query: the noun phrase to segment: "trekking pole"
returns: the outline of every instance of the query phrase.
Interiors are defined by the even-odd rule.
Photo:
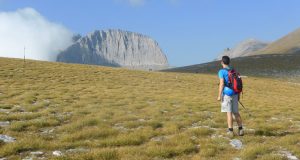
[[[239,101],[239,102],[241,105],[249,115],[250,116],[252,116],[248,109]]]

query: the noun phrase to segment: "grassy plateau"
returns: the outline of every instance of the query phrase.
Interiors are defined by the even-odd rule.
[[[34,61],[27,60],[24,65],[23,60],[0,58],[0,122],[9,122],[9,125],[0,127],[0,134],[15,138],[15,142],[7,143],[0,140],[0,158],[13,159],[55,159],[60,160],[69,159],[130,160],[153,160],[173,159],[184,160],[219,159],[230,160],[235,159],[250,160],[255,159],[266,160],[270,159],[279,160],[289,159],[285,153],[288,152],[294,156],[300,158],[300,84],[280,79],[249,77],[244,79],[244,93],[242,101],[249,112],[240,107],[241,115],[244,121],[245,133],[244,137],[234,136],[243,143],[242,149],[236,149],[230,145],[231,138],[226,137],[226,115],[220,112],[220,102],[216,101],[218,86],[218,79],[216,75],[206,74],[176,73],[135,71],[118,68]],[[62,154],[58,157],[52,153],[58,151]],[[33,154],[38,151],[43,153]]]

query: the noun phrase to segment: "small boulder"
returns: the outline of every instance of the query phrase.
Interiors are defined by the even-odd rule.
[[[0,112],[0,113],[4,113],[9,114],[10,113],[10,109],[2,109],[1,107]]]
[[[62,156],[64,154],[60,151],[56,150],[57,151],[53,151],[52,154],[55,156]]]
[[[242,149],[243,145],[241,141],[237,139],[232,139],[234,140],[230,140],[230,145],[236,149]]]
[[[87,152],[90,150],[83,148],[77,148],[73,149],[70,149],[65,152],[69,153],[80,153]]]
[[[10,122],[8,121],[1,121],[0,123],[0,127],[5,127],[10,125]]]
[[[161,142],[167,138],[164,136],[158,136],[156,137],[151,138],[151,141],[160,142]]]
[[[297,157],[290,152],[286,150],[283,150],[279,152],[280,154],[286,157],[287,157],[288,160],[299,160]]]
[[[12,137],[5,135],[0,134],[0,140],[6,143],[10,143],[15,141],[16,139]]]
[[[40,156],[44,154],[44,153],[40,151],[35,151],[37,152],[30,152],[31,155]]]

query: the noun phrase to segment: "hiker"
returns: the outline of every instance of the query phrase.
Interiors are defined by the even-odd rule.
[[[221,112],[226,112],[227,114],[227,121],[228,127],[227,134],[232,137],[234,136],[233,127],[233,114],[238,124],[238,135],[243,137],[244,133],[242,123],[242,119],[239,113],[238,107],[238,103],[240,98],[240,94],[242,89],[242,84],[241,79],[238,73],[229,65],[230,63],[230,58],[227,56],[223,56],[221,62],[221,64],[223,68],[219,70],[218,75],[220,81],[219,86],[218,101],[221,101]]]

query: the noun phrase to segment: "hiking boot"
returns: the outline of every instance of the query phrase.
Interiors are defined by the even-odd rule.
[[[234,137],[234,132],[229,130],[227,130],[227,134],[226,132],[227,137],[232,138]]]
[[[242,129],[241,128],[238,132],[239,137],[240,136],[244,136],[244,130]]]

